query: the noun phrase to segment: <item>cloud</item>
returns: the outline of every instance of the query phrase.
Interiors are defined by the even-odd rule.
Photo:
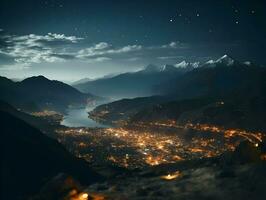
[[[120,47],[115,47],[105,42],[101,42],[93,45],[81,48],[80,42],[85,39],[74,36],[67,36],[64,34],[49,33],[45,35],[28,34],[30,35],[19,35],[21,36],[14,35],[0,34],[0,57],[2,61],[0,64],[2,69],[12,65],[21,66],[32,66],[33,64],[47,62],[45,63],[50,63],[63,62],[69,60],[82,60],[89,63],[98,62],[110,61],[112,56],[138,51],[142,49],[142,45],[128,45]],[[22,69],[24,67],[18,67]]]
[[[137,61],[141,59],[140,57],[131,57],[127,59],[128,61],[132,62]]]
[[[64,57],[60,54],[59,46],[61,50],[62,48],[60,47],[75,43],[82,39],[75,36],[66,36],[63,34],[57,34],[49,33],[46,35],[38,35],[32,34],[19,36],[15,35],[4,35],[0,36],[0,54],[13,59],[14,64],[20,64],[24,66],[29,66],[34,63],[49,62],[49,63],[56,62],[60,62],[64,61]]]
[[[160,56],[156,58],[160,60],[164,60],[177,59],[183,59],[186,57],[182,56]]]
[[[0,71],[11,71],[22,70],[29,69],[29,68],[28,64],[22,63],[23,64],[17,63],[9,65],[2,65],[1,64]]]
[[[169,59],[174,57],[173,53],[178,49],[182,49],[188,47],[188,45],[178,42],[173,41],[163,45],[153,46],[145,46],[137,44],[133,44],[121,46],[115,46],[112,44],[105,42],[101,42],[93,44],[88,44],[83,37],[69,36],[64,34],[50,33],[43,35],[32,34],[24,35],[12,35],[0,30],[0,68],[6,68],[11,65],[18,66],[17,69],[23,69],[26,67],[30,67],[40,63],[54,63],[65,62],[69,60],[76,60],[89,63],[104,62],[112,60],[121,59],[129,62],[133,62],[138,60],[147,58],[148,59],[155,58],[162,59]]]
[[[182,49],[189,48],[188,44],[182,43],[178,41],[178,42],[173,41],[168,44],[162,45],[161,48],[178,49]]]
[[[63,34],[49,33],[46,35],[38,35],[32,34],[20,36],[10,36],[10,41],[12,41],[18,43],[23,43],[29,45],[41,45],[42,43],[51,42],[64,42],[77,43],[78,41],[83,39],[84,38],[79,38],[75,36],[66,36]]]
[[[96,44],[93,46],[88,48],[82,49],[79,51],[77,57],[82,58],[88,58],[98,56],[108,55],[117,54],[130,53],[128,52],[138,51],[142,49],[142,46],[140,45],[129,45],[122,47],[117,48],[113,48],[112,45],[107,44],[109,43],[102,42],[97,44]]]
[[[95,51],[96,50],[99,50],[108,48],[109,46],[109,44],[105,42],[101,42],[97,44],[94,46]]]
[[[97,58],[92,58],[87,60],[88,64],[89,63],[104,62],[112,60],[111,58],[107,57],[95,57]]]

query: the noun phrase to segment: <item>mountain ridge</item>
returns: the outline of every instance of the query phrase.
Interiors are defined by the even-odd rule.
[[[177,77],[188,71],[184,68],[178,68],[172,65],[157,66],[150,64],[145,67],[141,70],[134,72],[130,72],[124,73],[114,76],[110,78],[104,78],[90,81],[82,84],[75,85],[73,86],[83,92],[91,91],[94,94],[101,96],[113,97],[122,98],[129,98],[142,97],[147,96],[156,95],[154,88],[158,83]]]
[[[9,103],[10,103],[16,107],[30,111],[33,110],[37,111],[45,109],[50,109],[62,112],[69,106],[85,106],[88,102],[98,99],[93,95],[88,93],[86,94],[79,91],[71,86],[59,81],[54,80],[50,80],[43,76],[34,76],[25,79],[19,82],[15,82],[5,77],[0,77],[0,99]]]
[[[266,87],[266,68],[255,65],[251,67],[237,61],[228,67],[227,63],[232,63],[230,58],[222,57],[229,62],[223,62],[218,59],[219,66],[215,67],[198,67],[168,82],[161,83],[161,97],[159,99],[154,99],[154,96],[143,98],[138,98],[118,101],[96,107],[91,113],[92,117],[97,117],[104,122],[118,122],[125,121],[129,123],[133,123],[143,121],[178,120],[184,122],[192,121],[196,123],[200,122],[226,125],[230,127],[238,127],[247,128],[251,125],[259,130],[266,130],[265,121],[262,114],[266,109],[265,101]],[[102,110],[106,113],[102,117],[98,115]],[[136,108],[135,104],[142,105]]]

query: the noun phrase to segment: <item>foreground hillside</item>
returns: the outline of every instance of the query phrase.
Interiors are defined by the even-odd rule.
[[[219,200],[230,199],[239,199],[246,200],[251,199],[258,200],[266,198],[265,186],[266,180],[265,144],[263,143],[256,147],[247,142],[242,142],[234,152],[226,153],[218,157],[203,159],[197,159],[189,161],[182,161],[171,164],[155,166],[145,170],[135,171],[109,180],[103,183],[94,184],[87,188],[87,193],[96,193],[104,199],[115,200],[121,200],[126,199],[130,200],[153,199],[166,199],[170,200],[179,199],[186,200],[184,199],[196,200],[215,199]]]
[[[71,175],[83,183],[88,184],[102,179],[96,173],[91,170],[87,163],[76,158],[71,155],[56,141],[45,136],[37,129],[32,127],[23,121],[5,112],[1,111],[0,110],[1,132],[1,199],[26,199],[26,197],[39,191],[40,187],[50,179],[60,173],[65,173]]]

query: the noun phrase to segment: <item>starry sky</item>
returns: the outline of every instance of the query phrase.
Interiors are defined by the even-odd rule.
[[[0,75],[12,78],[24,78],[29,76],[41,74],[53,79],[72,81],[87,77],[93,78],[130,71],[136,71],[151,63],[159,65],[168,64],[174,64],[185,60],[189,62],[202,62],[220,57],[226,53],[241,61],[251,61],[262,65],[266,65],[266,4],[264,0],[122,0],[0,0]]]

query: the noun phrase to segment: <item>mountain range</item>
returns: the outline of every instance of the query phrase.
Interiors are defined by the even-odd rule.
[[[83,106],[92,101],[97,99],[97,97],[91,94],[87,93],[83,93],[72,87],[62,82],[48,79],[43,76],[34,76],[36,77],[31,77],[19,82],[15,82],[9,79],[4,77],[0,77],[0,99],[9,103],[18,108],[29,111],[37,111],[46,109],[59,111],[62,112],[67,108],[71,106]]]
[[[242,63],[237,61],[227,55],[225,55],[220,58],[216,60],[212,60],[205,62],[207,63],[200,64],[200,62],[196,62],[192,63],[184,61],[173,65],[158,66],[151,64],[145,67],[141,70],[136,72],[130,72],[103,78],[92,80],[82,79],[82,80],[72,84],[74,87],[83,92],[91,92],[96,95],[110,97],[114,99],[128,98],[143,97],[155,95],[160,95],[162,91],[161,90],[163,86],[173,85],[174,80],[195,69],[201,70],[201,69],[217,67],[222,66],[232,66],[251,67],[254,65],[249,62]]]
[[[266,110],[266,68],[239,62],[226,55],[214,61],[210,61],[179,76],[165,82],[161,82],[157,87],[160,96],[155,96],[131,99],[126,99],[99,106],[90,113],[91,117],[101,121],[111,123],[125,121],[129,123],[141,122],[145,121],[152,122],[157,121],[174,120],[184,123],[189,122],[200,123],[208,123],[230,127],[262,130],[266,130],[264,113]]]
[[[176,67],[172,65],[157,66],[155,65],[148,65],[143,69],[139,71],[135,72],[130,72],[108,77],[100,78],[102,79],[92,80],[84,83],[73,85],[73,86],[83,92],[91,92],[96,95],[101,96],[110,97],[115,99],[124,98],[129,98],[147,96],[155,95],[156,91],[154,87],[160,83],[160,82],[164,82],[171,79],[179,76],[185,73],[191,69],[191,67]]]
[[[237,93],[244,93],[248,91],[249,86],[251,90],[248,92],[259,92],[265,84],[264,73],[265,75],[265,67],[262,67],[254,65],[248,65],[235,60],[227,55],[223,56],[215,61],[211,60],[207,62],[199,67],[192,70],[188,73],[184,74],[182,77],[178,77],[162,84],[158,87],[160,90],[160,94],[165,95],[171,94],[182,99],[187,98],[191,98],[209,95],[212,96],[222,96]]]

